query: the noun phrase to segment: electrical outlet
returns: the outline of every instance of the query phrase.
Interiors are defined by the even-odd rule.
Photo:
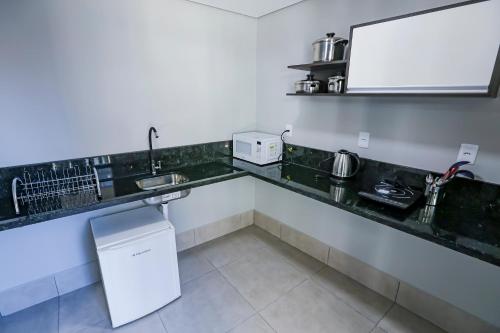
[[[474,164],[476,159],[479,148],[479,146],[478,145],[470,144],[461,144],[461,146],[457,157],[457,161],[467,161],[471,163],[469,164]]]
[[[370,133],[368,132],[359,132],[358,141],[358,147],[367,149],[369,146],[370,137]]]
[[[285,132],[285,136],[287,136],[292,137],[293,133],[293,125],[289,124],[286,124],[285,129],[286,130],[290,131],[286,133]]]

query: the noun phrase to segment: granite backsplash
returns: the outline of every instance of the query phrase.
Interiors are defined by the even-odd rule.
[[[75,159],[45,162],[41,163],[0,168],[0,200],[12,197],[11,189],[11,185],[13,178],[23,176],[24,170],[34,174],[38,171],[43,171],[47,173],[55,166],[58,170],[73,164],[82,167],[89,163],[98,169],[100,179],[104,180],[108,178],[119,178],[148,173],[150,169],[148,150],[133,152],[87,157]],[[198,144],[158,149],[153,150],[154,160],[162,162],[162,168],[161,172],[165,172],[171,169],[212,162],[216,160],[232,158],[232,141],[219,141],[208,143]]]

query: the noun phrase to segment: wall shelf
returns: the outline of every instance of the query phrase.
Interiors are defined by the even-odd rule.
[[[365,97],[369,96],[384,97],[477,97],[475,98],[493,97],[487,93],[471,94],[457,94],[445,93],[433,94],[413,93],[397,94],[393,93],[389,94],[373,93],[358,93],[354,94],[346,93],[341,94],[329,93],[316,93],[312,94],[304,93],[287,93],[286,96],[304,96],[315,97],[319,96],[328,97]]]
[[[324,62],[320,62],[305,64],[295,65],[291,65],[287,67],[290,69],[294,69],[298,70],[311,71],[334,70],[338,70],[345,71],[348,61],[346,60],[339,60],[341,61]]]
[[[380,96],[403,97],[468,97],[497,98],[500,85],[500,47],[495,43],[483,43],[484,56],[476,52],[473,59],[465,51],[456,58],[450,53],[453,48],[445,45],[453,45],[455,29],[447,30],[442,27],[442,20],[433,21],[434,27],[441,30],[442,37],[447,42],[438,44],[441,53],[435,54],[423,61],[417,53],[407,48],[394,48],[395,43],[377,45],[376,57],[371,55],[373,37],[382,35],[378,29],[386,28],[396,24],[401,28],[394,31],[396,38],[405,38],[406,28],[413,33],[423,33],[420,28],[430,12],[432,17],[441,17],[458,26],[463,22],[463,17],[467,17],[467,10],[473,10],[481,14],[486,13],[496,6],[493,2],[482,0],[472,0],[461,3],[351,26],[348,47],[345,60],[294,65],[287,66],[290,69],[307,71],[321,82],[319,93],[312,94],[298,93],[288,93],[287,96]],[[337,75],[345,75],[345,88],[348,93],[340,94],[327,93],[328,78]],[[474,25],[475,36],[490,33],[491,27],[496,27],[496,21],[490,17],[485,24]],[[406,69],[413,73],[410,80],[405,77]],[[468,80],[473,74],[481,75],[475,80]],[[467,68],[471,75],[463,75],[463,68]],[[357,40],[353,42],[354,30],[358,31]],[[493,69],[483,64],[489,64],[494,61]],[[475,63],[477,68],[463,65]],[[383,87],[395,87],[386,92]],[[410,87],[419,87],[420,93]],[[458,78],[455,74],[458,70],[461,74]],[[418,42],[414,47],[420,51]],[[433,71],[427,73],[432,64]],[[453,59],[455,63],[450,64],[449,59]],[[417,75],[419,80],[413,80]],[[455,89],[460,86],[464,89]],[[437,67],[436,63],[442,64]]]
[[[286,93],[287,96],[296,96],[319,97],[364,97],[370,96],[385,97],[484,97],[492,97],[486,93],[463,94],[439,93],[432,94],[428,93],[382,93],[384,94],[378,93],[322,93]]]
[[[288,93],[285,95],[290,96],[307,96],[311,97],[318,96],[352,96],[355,94],[348,94],[342,93],[344,94],[334,93]],[[357,95],[359,95],[358,93]]]

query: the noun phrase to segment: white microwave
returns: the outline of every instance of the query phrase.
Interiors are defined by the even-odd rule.
[[[233,134],[233,157],[254,163],[260,165],[270,164],[278,161],[282,154],[282,144],[280,136],[259,132],[247,132],[243,133],[237,133]]]

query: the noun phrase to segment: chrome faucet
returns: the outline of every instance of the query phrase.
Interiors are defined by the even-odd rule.
[[[149,162],[151,169],[151,171],[152,175],[156,175],[157,171],[157,170],[161,170],[161,161],[158,161],[158,165],[157,166],[155,162],[153,156],[152,137],[152,133],[156,134],[155,135],[155,138],[159,138],[157,131],[154,127],[150,127],[148,136],[149,142]]]

